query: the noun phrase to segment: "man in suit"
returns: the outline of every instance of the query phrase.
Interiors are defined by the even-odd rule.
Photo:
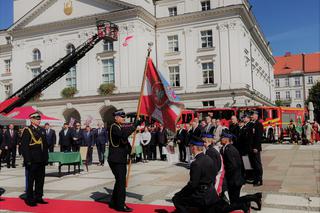
[[[108,163],[115,177],[115,183],[111,199],[109,203],[110,208],[123,212],[131,212],[134,210],[130,208],[125,204],[126,191],[125,186],[126,183],[127,163],[128,156],[131,152],[131,146],[128,140],[128,138],[136,129],[142,122],[142,119],[137,119],[133,125],[128,127],[121,126],[125,123],[125,112],[121,109],[114,111],[113,115],[116,121],[110,126],[109,141],[110,143],[109,148]]]
[[[190,208],[195,207],[200,209],[200,211],[206,210],[215,203],[219,200],[217,193],[214,186],[215,182],[215,176],[218,171],[210,157],[203,153],[204,145],[202,141],[196,141],[192,140],[190,142],[192,154],[195,156],[195,160],[191,163],[190,172],[190,179],[188,183],[182,190],[175,194],[172,200],[176,208],[177,212],[186,213],[190,212]]]
[[[40,127],[41,115],[37,112],[36,112],[29,115],[31,125],[25,128],[22,135],[22,145],[21,149],[26,169],[27,181],[27,189],[26,191],[27,197],[25,201],[27,205],[31,206],[35,206],[38,204],[45,204],[49,203],[43,200],[43,189],[45,177],[45,167],[48,163],[48,145],[46,139],[46,133],[44,129]],[[35,184],[35,190],[34,186]]]
[[[89,165],[92,164],[92,159],[93,147],[95,143],[94,140],[94,136],[92,131],[91,130],[90,126],[86,126],[85,130],[83,132],[83,144],[81,145],[88,147],[87,156],[87,161]]]
[[[72,146],[72,151],[75,152],[79,152],[80,148],[80,147],[83,143],[83,131],[81,129],[81,125],[78,121],[77,123],[76,121],[75,128],[72,132],[72,137],[73,141]]]
[[[221,156],[219,152],[218,152],[216,148],[214,148],[214,144],[213,135],[209,134],[204,134],[202,135],[202,139],[204,142],[205,150],[205,154],[209,156],[213,161],[215,165],[215,166],[218,170],[219,171],[221,167],[222,162],[221,161]]]
[[[225,132],[224,131],[221,135],[221,143],[223,147],[221,148],[220,152],[223,158],[224,165],[225,169],[225,178],[227,182],[228,193],[231,205],[233,203],[234,203],[238,202],[240,195],[241,188],[242,186],[245,182],[243,178],[242,171],[242,161],[240,155],[238,151],[231,143],[231,141],[234,136]]]
[[[251,165],[254,171],[254,180],[253,185],[255,186],[259,186],[263,185],[262,174],[263,176],[263,169],[261,159],[261,152],[262,150],[261,145],[263,137],[263,125],[258,119],[258,113],[254,112],[252,116],[252,131],[253,137],[251,143],[249,154],[249,157]]]
[[[178,144],[179,150],[180,162],[186,162],[186,146],[187,136],[187,132],[184,128],[184,124],[180,124],[180,126],[178,128],[176,135],[174,139],[174,142]]]
[[[163,147],[165,147],[166,146],[168,142],[168,137],[167,139],[168,135],[166,134],[168,134],[166,130],[163,126],[164,125],[160,124],[159,127],[157,134],[158,143],[160,155],[160,159],[164,161],[165,159],[166,161],[166,156],[167,155],[163,154]]]
[[[237,149],[239,151],[241,145],[240,145],[238,140],[239,136],[240,126],[239,128],[238,120],[236,116],[232,116],[231,118],[231,122],[229,126],[229,129],[230,133],[234,135],[235,136],[232,140],[233,144]]]
[[[99,128],[95,129],[94,136],[95,140],[94,138],[96,144],[99,161],[101,166],[104,166],[105,159],[104,158],[105,152],[105,148],[108,141],[108,134],[107,130],[106,130],[101,122],[98,123],[98,127]]]
[[[195,137],[200,138],[201,136],[201,128],[199,126],[199,120],[198,118],[194,118],[194,121],[191,122],[192,127],[191,130],[190,135],[191,133],[191,137]]]
[[[56,134],[55,130],[54,130],[50,128],[50,124],[48,123],[45,124],[46,137],[48,145],[48,151],[50,152],[54,152],[54,147],[56,143]]]
[[[7,168],[11,168],[9,167],[15,168],[16,153],[18,142],[19,137],[17,132],[14,129],[14,125],[12,124],[11,123],[8,127],[7,131],[4,134],[4,140],[2,144],[2,146],[6,153],[6,158]],[[10,164],[11,161],[11,166]]]
[[[212,118],[209,116],[207,116],[206,119],[206,125],[203,131],[204,134],[213,134],[213,133],[215,129],[215,128],[212,124]]]
[[[63,128],[59,133],[59,139],[60,151],[63,152],[71,152],[71,148],[73,140],[72,137],[72,132],[70,128],[69,127],[68,123],[64,123]]]

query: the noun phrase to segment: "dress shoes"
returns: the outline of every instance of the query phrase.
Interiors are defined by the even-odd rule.
[[[31,207],[37,206],[37,203],[33,201],[25,200],[26,205],[30,206]]]
[[[36,200],[36,203],[41,204],[48,204],[48,202],[42,199],[38,199],[40,200]]]
[[[260,181],[254,182],[253,185],[255,187],[262,186],[263,185],[263,181],[262,180]]]
[[[125,205],[123,208],[115,208],[116,211],[123,212],[132,212],[133,210],[133,209],[128,207],[128,206]]]

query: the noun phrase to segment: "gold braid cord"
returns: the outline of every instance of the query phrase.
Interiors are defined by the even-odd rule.
[[[32,132],[30,128],[26,127],[26,128],[29,132],[31,136],[31,141],[32,139],[33,143],[30,143],[29,146],[40,145],[41,145],[42,150],[43,148],[42,138],[41,137],[37,140]]]
[[[109,131],[110,137],[110,141],[113,147],[117,147],[115,148],[119,147],[120,144],[116,145],[113,143],[112,134],[112,127],[115,126],[116,126],[121,129],[122,128],[118,125],[114,123],[113,123],[110,128],[110,133]]]

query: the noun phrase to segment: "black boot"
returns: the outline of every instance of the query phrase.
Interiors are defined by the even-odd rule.
[[[260,192],[258,193],[256,193],[252,195],[253,201],[256,203],[257,207],[258,208],[252,207],[252,209],[260,211],[261,210],[262,202],[262,193]]]

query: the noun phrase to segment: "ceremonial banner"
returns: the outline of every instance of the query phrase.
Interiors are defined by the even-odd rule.
[[[166,128],[174,132],[176,131],[176,123],[181,113],[183,106],[183,104],[179,102],[179,99],[176,95],[174,91],[170,86],[163,76],[158,72],[153,63],[151,58],[148,58],[146,70],[146,74],[143,91],[141,99],[141,103],[140,114],[152,117],[161,123]]]

